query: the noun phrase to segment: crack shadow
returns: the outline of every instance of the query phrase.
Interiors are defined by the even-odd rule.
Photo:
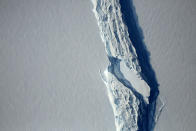
[[[135,8],[133,4],[133,0],[120,0],[121,10],[122,14],[122,18],[124,22],[128,29],[129,37],[136,51],[141,69],[143,79],[145,80],[150,87],[151,91],[150,90],[149,104],[146,109],[148,113],[145,116],[146,118],[140,118],[143,119],[147,119],[147,122],[142,121],[142,120],[137,124],[142,125],[143,125],[139,131],[152,131],[154,128],[156,123],[154,119],[155,115],[156,105],[156,100],[159,94],[159,88],[158,90],[159,85],[157,81],[156,75],[150,63],[150,53],[147,49],[144,42],[144,37],[143,32],[140,26],[139,25],[138,16],[137,16]],[[146,124],[141,124],[143,123],[148,123]],[[143,127],[143,126],[147,126],[148,127]]]

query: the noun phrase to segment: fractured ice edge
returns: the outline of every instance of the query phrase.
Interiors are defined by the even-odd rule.
[[[127,27],[124,23],[122,19],[121,7],[119,1],[120,0],[92,0],[94,7],[93,11],[96,17],[100,31],[101,37],[105,45],[105,49],[110,62],[110,64],[104,72],[105,73],[101,73],[102,78],[107,88],[109,99],[112,106],[115,118],[116,131],[152,131],[162,109],[162,106],[157,106],[156,99],[149,101],[149,98],[151,94],[151,89],[143,77],[142,70],[139,64],[137,56],[136,51],[130,39]]]

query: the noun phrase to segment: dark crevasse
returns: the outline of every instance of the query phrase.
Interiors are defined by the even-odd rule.
[[[135,47],[138,58],[139,63],[141,67],[143,80],[144,79],[147,82],[150,87],[151,91],[150,90],[149,104],[141,109],[140,113],[144,113],[139,115],[141,117],[138,122],[139,127],[139,131],[153,131],[155,124],[154,118],[155,114],[156,106],[156,100],[159,94],[158,86],[159,86],[158,82],[157,81],[155,73],[150,63],[150,54],[147,49],[144,42],[144,38],[142,30],[139,25],[137,16],[134,5],[132,0],[120,0],[120,1],[122,16],[124,22],[127,26],[130,39],[134,47]]]

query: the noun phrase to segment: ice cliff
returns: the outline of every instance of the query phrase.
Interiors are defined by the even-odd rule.
[[[116,131],[149,131],[153,130],[155,108],[150,108],[149,105],[156,106],[155,104],[152,105],[149,101],[150,93],[151,89],[143,77],[141,66],[139,64],[138,57],[135,49],[129,37],[128,29],[122,18],[121,7],[119,0],[92,0],[94,7],[93,11],[96,17],[100,31],[101,38],[105,45],[105,49],[110,62],[110,63],[106,70],[101,74],[104,82],[107,88],[109,99],[113,109],[115,119]]]

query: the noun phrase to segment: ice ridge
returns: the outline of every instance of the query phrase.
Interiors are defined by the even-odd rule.
[[[138,61],[138,57],[135,49],[129,37],[128,29],[122,18],[121,7],[119,0],[92,0],[94,7],[93,11],[96,17],[100,31],[101,38],[105,45],[105,49],[110,63],[106,70],[101,74],[104,82],[107,88],[109,99],[113,109],[115,119],[116,131],[152,131],[154,122],[154,110],[149,112],[149,109],[156,109],[154,108],[149,108],[151,100],[149,104],[149,100],[151,93],[151,89],[146,81],[144,80],[141,68]],[[157,106],[154,103],[153,106]]]

